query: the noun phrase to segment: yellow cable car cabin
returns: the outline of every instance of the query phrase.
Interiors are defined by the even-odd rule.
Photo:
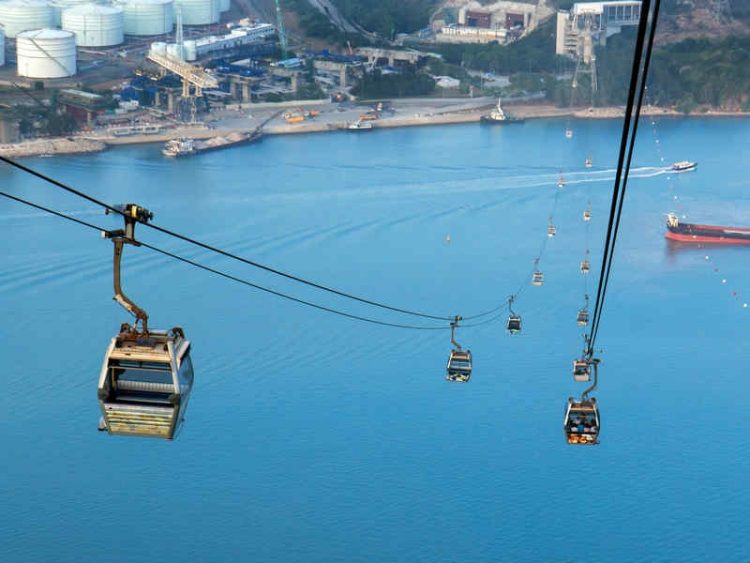
[[[463,350],[453,349],[450,354],[447,365],[447,371],[446,378],[448,381],[459,382],[463,383],[468,382],[471,376],[472,368],[472,358],[470,350]]]
[[[575,445],[595,445],[599,443],[600,420],[598,407],[595,398],[588,399],[584,399],[577,401],[573,398],[569,398],[564,420],[564,429],[568,444]]]
[[[110,434],[161,438],[171,440],[176,436],[183,422],[193,384],[194,375],[190,354],[190,344],[179,327],[168,331],[150,331],[148,335],[135,338],[129,332],[123,332],[113,338],[105,356],[98,384],[98,396],[102,417],[99,429]]]

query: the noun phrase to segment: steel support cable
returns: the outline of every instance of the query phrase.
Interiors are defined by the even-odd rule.
[[[241,284],[303,305],[351,319],[387,327],[415,330],[449,330],[449,326],[428,326],[408,325],[383,321],[349,313],[292,296],[260,285],[205,265],[142,241],[138,241],[139,245],[166,256],[208,272]],[[90,222],[76,218],[68,214],[61,212],[4,192],[0,190],[0,196],[67,220],[99,232],[103,232],[107,230]],[[484,323],[480,323],[472,326],[480,326]]]
[[[632,161],[643,102],[645,97],[647,77],[651,58],[660,5],[660,0],[654,0],[654,12],[651,21],[648,40],[644,57],[640,86],[628,151],[627,160],[622,181],[622,187],[613,234],[610,256],[602,295],[602,304],[606,295],[620,224]],[[599,318],[592,334],[592,343],[596,338],[598,331],[602,310],[600,306]]]
[[[632,70],[619,153],[617,171],[614,186],[599,282],[592,323],[588,341],[588,356],[593,355],[595,341],[603,308],[604,298],[606,294],[620,219],[635,140],[635,134],[645,91],[646,81],[653,45],[660,4],[660,0],[655,0],[648,41],[646,39],[651,4],[651,0],[643,0],[634,54]],[[631,134],[631,122],[635,116],[635,123]],[[637,106],[635,100],[637,91],[638,95]],[[646,44],[646,51],[644,59],[644,44]],[[641,65],[643,65],[643,74],[641,74]]]
[[[507,304],[510,299],[516,300],[526,288],[528,284],[528,278],[532,276],[537,269],[545,252],[550,235],[546,234],[540,246],[539,251],[534,260],[532,269],[530,271],[530,275],[525,276],[526,281],[522,281],[518,289],[507,298],[496,310]],[[553,218],[557,208],[560,189],[556,189],[552,210],[552,211],[549,217]]]
[[[449,321],[453,320],[453,316],[445,316],[429,314],[397,307],[373,300],[365,298],[305,279],[297,276],[240,256],[152,223],[142,223],[148,227],[156,231],[245,264],[311,287],[362,303],[394,312],[432,320]],[[119,209],[70,186],[7,157],[0,155],[0,161],[14,167],[103,208],[112,213],[121,215],[124,213]],[[500,305],[476,314],[464,316],[464,320],[469,320],[481,318],[496,312],[502,305]]]

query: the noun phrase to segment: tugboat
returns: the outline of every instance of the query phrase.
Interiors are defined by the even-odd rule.
[[[506,114],[501,106],[501,99],[498,99],[498,102],[496,106],[490,113],[491,114],[481,116],[480,122],[484,124],[508,124],[523,123],[525,119]]]
[[[667,239],[685,243],[739,245],[750,245],[750,228],[745,228],[705,225],[699,224],[681,223],[676,214],[670,212],[667,216],[667,232],[665,235]]]
[[[671,169],[674,172],[685,172],[697,169],[697,163],[688,161],[680,161],[672,164]]]

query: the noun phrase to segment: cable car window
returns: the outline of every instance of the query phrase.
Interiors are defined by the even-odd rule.
[[[112,375],[119,381],[131,381],[153,383],[172,384],[173,382],[169,364],[142,364],[140,365],[132,363],[120,363],[110,367]]]
[[[178,373],[179,382],[181,386],[191,387],[193,383],[193,378],[194,378],[192,362],[189,353],[186,353],[183,357],[181,361],[180,367]]]

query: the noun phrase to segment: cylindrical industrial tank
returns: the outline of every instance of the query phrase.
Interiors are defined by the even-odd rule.
[[[104,6],[91,4],[77,6],[64,10],[62,16],[62,28],[75,34],[77,47],[103,47],[121,44],[124,40],[123,33],[123,11],[120,7]]]
[[[221,13],[228,11],[231,7],[231,0],[219,0],[219,8]]]
[[[91,4],[95,3],[94,0],[51,0],[49,3],[53,10],[54,18],[54,24],[59,27],[62,21],[62,12],[66,9],[79,5],[86,4]]]
[[[184,60],[189,61],[195,61],[197,58],[197,46],[195,40],[185,40],[183,43],[183,50]]]
[[[169,57],[175,59],[184,60],[183,55],[183,50],[181,45],[171,43],[166,46],[166,52]]]
[[[216,23],[220,20],[220,0],[175,0],[174,5],[175,13],[180,9],[182,13],[182,22],[186,25],[206,25]]]
[[[31,78],[58,78],[72,76],[76,73],[76,54],[75,35],[69,31],[53,29],[38,29],[19,33],[16,37],[18,75]]]
[[[49,28],[55,25],[53,8],[44,0],[9,0],[0,2],[0,25],[2,25],[6,36],[10,38],[16,37],[22,31],[44,28]]]
[[[174,15],[173,0],[123,0],[116,3],[123,9],[124,17],[124,31],[126,35],[146,36],[153,35],[159,35],[171,32],[174,26]]]
[[[167,43],[163,42],[153,42],[150,47],[150,51],[156,54],[161,55],[167,55]]]

